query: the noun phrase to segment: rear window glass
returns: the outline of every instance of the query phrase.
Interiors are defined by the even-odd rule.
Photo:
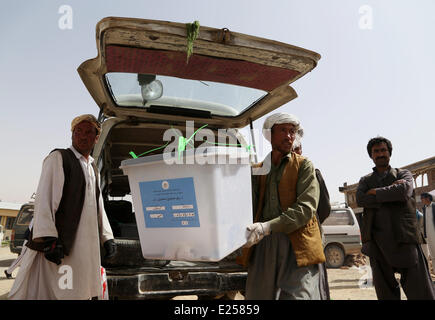
[[[322,225],[353,225],[354,223],[351,213],[347,210],[332,210],[328,218],[324,221]]]
[[[31,220],[33,216],[34,208],[33,206],[27,206],[23,207],[18,215],[16,223],[18,225],[29,225]]]
[[[207,111],[214,115],[227,116],[236,116],[243,112],[248,107],[266,95],[266,91],[234,85],[209,81],[192,80],[160,75],[140,75],[132,73],[106,73],[106,80],[115,103],[120,107],[134,107],[147,109],[151,106],[160,106],[184,108]],[[138,77],[143,76],[143,79]]]

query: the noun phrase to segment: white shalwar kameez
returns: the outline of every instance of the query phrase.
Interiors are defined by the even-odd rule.
[[[87,159],[71,146],[70,148],[79,160],[83,170],[86,181],[86,189],[84,203],[76,235],[69,256],[65,256],[59,266],[45,258],[43,253],[31,249],[25,250],[20,269],[8,297],[10,299],[61,299],[76,300],[102,296],[100,273],[100,240],[102,244],[113,237],[112,231],[105,212],[101,195],[99,199],[99,211],[97,217],[97,212],[95,188],[95,175],[91,164],[94,160],[90,155]],[[36,194],[33,231],[33,238],[46,237],[59,237],[55,225],[55,215],[61,200],[64,181],[64,177],[61,152],[55,151],[48,155],[44,161],[41,176]]]

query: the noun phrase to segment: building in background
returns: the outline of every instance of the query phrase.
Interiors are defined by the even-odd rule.
[[[9,240],[10,238],[11,230],[16,217],[22,205],[23,204],[12,203],[0,201],[0,225],[2,225],[3,226],[4,238],[3,240]]]
[[[435,191],[435,156],[427,159],[402,167],[402,169],[407,169],[412,173],[414,181],[414,186],[416,201],[417,209],[422,210],[423,205],[420,199],[420,194],[426,192],[431,192],[435,198],[435,194],[431,191]],[[342,187],[338,187],[340,192],[344,193],[346,203],[352,208],[358,219],[359,223],[361,223],[361,215],[363,208],[357,206],[356,201],[356,194],[358,183],[353,184],[349,185],[345,182]]]

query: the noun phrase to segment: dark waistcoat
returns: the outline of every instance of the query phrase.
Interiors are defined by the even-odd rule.
[[[390,224],[393,235],[393,237],[397,244],[416,244],[422,242],[421,231],[418,226],[416,211],[415,201],[412,197],[405,201],[397,201],[385,202],[381,204],[380,208],[364,208],[363,216],[363,220],[361,232],[362,242],[366,242],[372,240],[372,230],[376,223],[375,220],[379,223],[382,219],[386,223]],[[374,174],[365,177],[368,188],[376,188],[388,186],[398,179],[397,175],[400,169],[391,169],[381,185]],[[377,218],[376,215],[382,215]]]
[[[58,234],[58,242],[62,244],[65,255],[69,255],[71,249],[73,245],[80,220],[84,202],[86,189],[86,180],[79,160],[71,149],[56,149],[51,152],[57,151],[61,152],[62,156],[63,169],[65,178],[64,181],[62,196],[58,209],[55,214],[55,223]],[[100,191],[98,187],[98,182],[99,176],[95,163],[91,163],[95,173],[96,199],[97,209],[96,216],[99,209],[99,202],[98,202]],[[30,236],[29,247],[32,248],[32,241]]]

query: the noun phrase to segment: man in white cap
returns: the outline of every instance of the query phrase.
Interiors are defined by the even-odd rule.
[[[104,210],[102,198],[99,187],[99,176],[94,161],[90,154],[99,137],[101,129],[98,121],[93,115],[87,114],[74,118],[71,124],[72,144],[68,149],[54,149],[44,160],[41,175],[36,194],[33,225],[27,244],[28,249],[23,254],[20,269],[9,295],[9,299],[90,299],[102,296],[100,273],[100,243],[104,245],[107,258],[114,257],[116,249],[111,228]]]
[[[254,223],[247,227],[247,242],[245,246],[250,249],[248,253],[244,255],[245,260],[240,262],[248,264],[248,275],[246,287],[246,299],[258,299],[262,300],[275,299],[320,299],[319,282],[319,269],[318,264],[325,261],[320,231],[316,216],[316,212],[319,196],[319,186],[312,163],[307,159],[293,152],[291,148],[301,123],[293,114],[277,113],[267,118],[263,126],[263,133],[272,145],[272,151],[259,166],[263,166],[266,161],[270,161],[270,171],[266,174],[253,176]]]

